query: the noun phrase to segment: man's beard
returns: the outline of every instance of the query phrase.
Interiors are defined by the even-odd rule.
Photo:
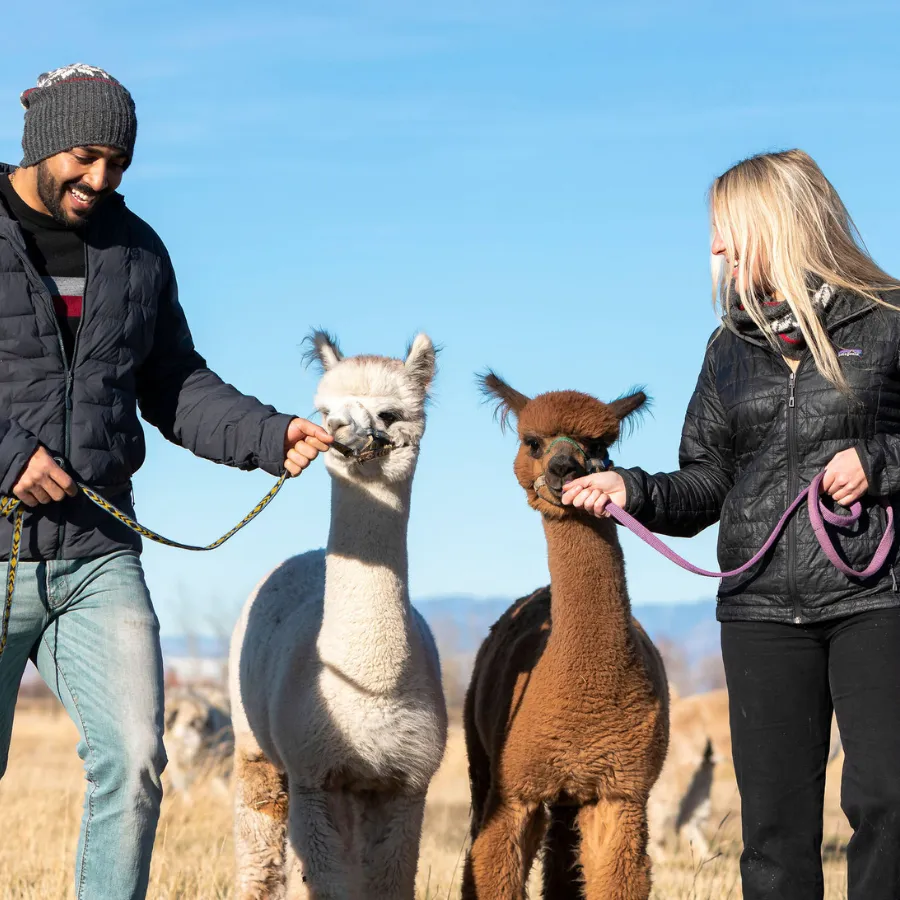
[[[82,182],[77,183],[69,182],[65,184],[55,179],[45,161],[38,163],[37,182],[37,190],[41,201],[56,221],[69,228],[79,228],[85,226],[90,216],[94,213],[107,192],[98,193]],[[71,216],[63,209],[63,200],[70,187],[74,187],[80,192],[89,197],[97,198],[92,208],[81,215]]]

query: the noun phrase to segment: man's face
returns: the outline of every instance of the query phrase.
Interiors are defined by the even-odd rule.
[[[39,163],[37,167],[37,188],[40,199],[51,215],[62,224],[76,228],[84,225],[100,203],[119,186],[128,161],[124,153],[113,148],[98,146],[76,148],[57,154]]]

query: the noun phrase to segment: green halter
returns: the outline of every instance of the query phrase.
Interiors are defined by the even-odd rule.
[[[566,443],[570,444],[575,448],[585,461],[585,467],[588,473],[602,471],[606,471],[614,465],[609,455],[608,449],[605,449],[602,459],[590,458],[582,445],[572,438],[567,436],[557,436],[547,447],[543,455],[546,457],[557,443]]]
[[[549,453],[556,444],[561,442],[568,443],[575,447],[578,452],[587,460],[587,454],[581,444],[580,444],[572,438],[567,436],[559,436],[550,443],[544,453],[545,457]]]

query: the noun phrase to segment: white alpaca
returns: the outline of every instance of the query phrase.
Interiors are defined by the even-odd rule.
[[[332,479],[331,525],[326,552],[312,551],[285,561],[258,586],[247,602],[233,635],[230,658],[230,684],[235,740],[237,898],[302,898],[312,900],[413,900],[426,790],[443,757],[448,725],[437,650],[425,620],[411,607],[408,592],[407,531],[412,481],[425,422],[425,398],[435,370],[435,350],[427,335],[416,336],[405,361],[371,356],[343,358],[335,342],[322,332],[312,335],[313,354],[324,370],[315,401],[327,429],[343,444],[356,452],[374,440],[394,447],[387,456],[359,463],[330,450],[324,460]]]

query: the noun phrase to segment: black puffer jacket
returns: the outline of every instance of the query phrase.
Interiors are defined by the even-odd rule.
[[[617,469],[626,481],[627,510],[654,531],[675,536],[692,536],[720,519],[718,558],[723,571],[739,567],[758,551],[788,505],[838,451],[856,447],[870,485],[859,525],[839,531],[838,545],[853,568],[862,570],[872,558],[885,527],[885,512],[874,498],[895,499],[900,490],[900,312],[848,297],[847,313],[829,329],[834,345],[846,352],[839,357],[854,397],[845,397],[820,376],[808,351],[803,355],[795,375],[768,343],[723,328],[712,337],[683,428],[678,473],[650,475],[639,469]],[[861,611],[899,605],[896,545],[882,571],[866,581],[845,576],[833,567],[819,547],[804,505],[792,518],[784,534],[763,560],[744,575],[722,580],[719,590],[718,619],[813,622]]]
[[[175,278],[165,246],[150,227],[127,209],[121,196],[113,195],[97,210],[86,233],[87,276],[82,319],[71,364],[66,358],[51,298],[29,261],[19,226],[0,200],[0,493],[8,494],[38,444],[68,461],[70,473],[131,513],[130,480],[145,458],[144,438],[136,409],[172,441],[207,459],[246,469],[258,466],[275,475],[282,471],[285,432],[290,418],[241,393],[210,371],[196,350],[178,299]],[[23,560],[92,557],[118,549],[140,547],[139,539],[81,495],[28,512],[22,550]],[[7,559],[11,525],[0,519],[0,558]],[[0,164],[0,178],[13,170]]]

